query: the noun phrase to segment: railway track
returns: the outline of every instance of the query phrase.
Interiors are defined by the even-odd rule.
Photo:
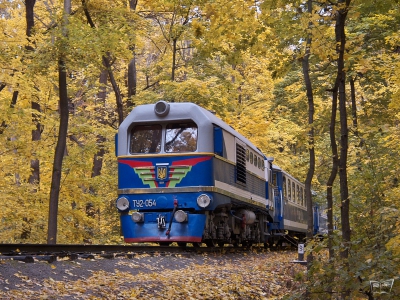
[[[107,258],[110,259],[117,257],[133,258],[137,255],[145,254],[154,255],[189,255],[192,253],[215,253],[238,252],[249,251],[249,248],[228,246],[224,247],[217,247],[163,246],[141,245],[102,245],[80,244],[58,244],[54,245],[44,244],[0,244],[0,260],[12,260],[21,261],[27,263],[33,263],[36,261],[46,261],[51,263],[59,259],[64,259],[75,260],[80,258],[85,259]],[[255,246],[254,249],[260,249]]]

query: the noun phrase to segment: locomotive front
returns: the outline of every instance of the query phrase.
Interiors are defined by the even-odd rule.
[[[139,106],[133,110],[120,126],[117,137],[116,148],[118,159],[118,197],[116,205],[120,213],[120,219],[125,242],[156,242],[162,244],[168,244],[172,242],[185,243],[201,243],[206,220],[205,211],[213,208],[213,193],[208,189],[213,183],[212,163],[213,153],[212,149],[213,127],[204,115],[204,111],[194,104],[190,103],[169,103],[160,101],[155,104]]]

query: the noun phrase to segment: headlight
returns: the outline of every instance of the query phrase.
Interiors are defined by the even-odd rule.
[[[211,201],[211,200],[210,196],[209,196],[205,194],[201,194],[197,199],[197,203],[200,208],[205,208],[210,205]]]
[[[144,217],[143,213],[135,212],[131,215],[132,220],[137,223],[142,222],[144,221]]]
[[[175,212],[174,217],[177,222],[181,223],[187,221],[187,213],[183,212],[185,211],[179,210]]]
[[[118,198],[116,202],[116,206],[120,211],[124,211],[128,209],[129,209],[129,200],[127,198],[123,197],[119,198]]]
[[[157,116],[162,117],[168,115],[170,108],[170,104],[165,101],[161,101],[163,100],[159,101],[155,104],[154,110]]]

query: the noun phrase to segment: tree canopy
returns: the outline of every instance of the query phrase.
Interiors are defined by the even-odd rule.
[[[315,168],[311,183],[318,202],[325,204],[328,193],[332,193],[332,211],[338,229],[342,229],[341,210],[348,204],[351,235],[343,243],[341,230],[332,231],[330,247],[336,250],[331,263],[323,267],[317,259],[312,270],[313,292],[327,291],[326,283],[337,277],[346,291],[368,293],[368,280],[392,278],[399,272],[398,264],[391,264],[391,258],[399,259],[399,225],[400,192],[399,188],[400,56],[400,3],[396,0],[313,1],[311,11],[307,7],[308,1],[294,0],[234,1],[183,0],[127,1],[93,0],[71,1],[71,9],[66,13],[62,1],[16,1],[0,2],[0,61],[2,68],[0,75],[0,176],[1,204],[1,243],[16,242],[44,243],[46,239],[55,149],[58,141],[61,112],[59,72],[64,72],[68,118],[65,147],[62,151],[62,167],[60,171],[57,243],[120,243],[118,215],[114,206],[117,182],[113,139],[119,124],[134,106],[158,101],[193,102],[211,110],[253,142],[266,154],[275,158],[275,163],[301,180],[305,180],[309,167],[309,148],[315,150]],[[343,194],[342,176],[328,184],[336,158],[345,158],[348,194]],[[303,64],[306,57],[309,65],[308,74],[312,87],[314,118],[312,123],[308,123],[309,111]],[[319,256],[320,243],[308,246]],[[338,26],[342,19],[343,34],[338,36]],[[314,131],[313,143],[309,144],[310,128]],[[338,146],[338,157],[332,151],[332,143]],[[338,256],[347,250],[348,257]],[[345,166],[339,162],[339,172]],[[338,87],[338,77],[343,85]]]

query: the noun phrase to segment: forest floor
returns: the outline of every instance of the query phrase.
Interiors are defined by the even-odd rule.
[[[72,261],[66,260],[61,260],[51,263],[44,262],[26,263],[8,260],[0,261],[0,299],[183,299],[281,299],[286,295],[292,295],[301,292],[299,280],[305,277],[305,267],[292,262],[297,258],[297,252],[270,252],[260,253],[250,252],[237,254],[195,254],[191,253],[159,255],[155,254],[142,254],[131,259],[125,258],[116,258],[112,259],[98,258],[92,260],[80,259]]]

